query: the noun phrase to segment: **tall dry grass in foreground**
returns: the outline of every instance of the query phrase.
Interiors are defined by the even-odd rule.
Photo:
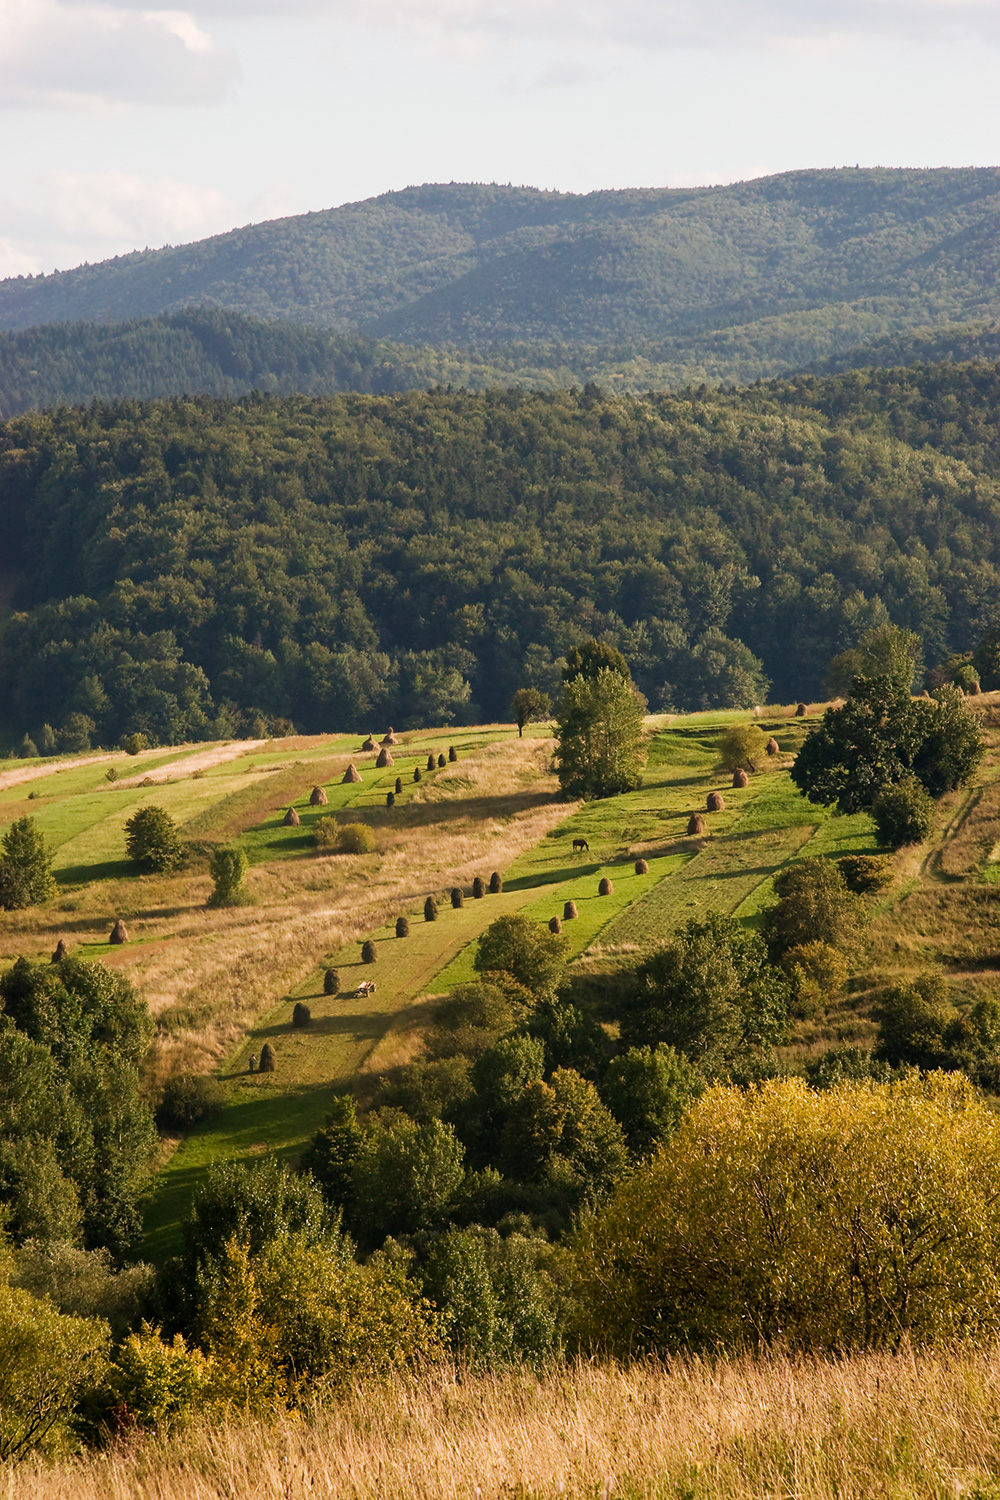
[[[25,1466],[6,1476],[10,1500],[245,1500],[296,1500],[306,1496],[358,1500],[427,1500],[431,1497],[556,1496],[649,1496],[717,1500],[756,1496],[835,1500],[1000,1495],[991,1476],[1000,1472],[1000,1348],[988,1352],[856,1357],[835,1362],[777,1357],[627,1369],[580,1366],[538,1381],[522,1374],[460,1382],[444,1377],[366,1390],[310,1421],[276,1420],[208,1428],[52,1468]]]

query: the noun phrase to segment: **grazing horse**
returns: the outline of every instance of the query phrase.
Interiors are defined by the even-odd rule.
[[[574,852],[581,851],[589,851],[589,844],[585,838],[575,838],[572,843],[572,848]]]

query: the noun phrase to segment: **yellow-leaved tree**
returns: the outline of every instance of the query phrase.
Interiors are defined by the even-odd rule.
[[[710,1089],[694,1104],[671,1142],[582,1224],[575,1246],[577,1331],[585,1346],[621,1355],[751,1347],[774,1341],[799,1349],[846,1350],[993,1336],[1000,1330],[1000,1122],[961,1075],[935,1073],[888,1085],[854,1084],[814,1093],[800,1080],[776,1080],[749,1091],[723,1086]]]

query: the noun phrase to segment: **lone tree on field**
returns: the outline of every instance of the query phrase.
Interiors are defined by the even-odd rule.
[[[730,772],[745,768],[752,772],[756,771],[767,753],[768,741],[758,725],[751,723],[733,725],[724,732],[719,741],[720,768]]]
[[[552,705],[549,695],[535,688],[520,688],[513,695],[511,706],[519,737],[523,737],[523,729],[527,723],[543,720],[551,714]]]
[[[851,693],[856,679],[886,676],[908,693],[920,669],[922,658],[922,641],[917,633],[887,623],[867,631],[855,647],[841,653],[831,661],[826,678],[826,687],[831,696],[846,696]]]
[[[55,883],[51,873],[51,861],[44,837],[31,816],[24,816],[11,824],[3,840],[0,862],[0,907],[7,910],[21,909],[41,903],[55,890]]]
[[[214,851],[211,858],[210,869],[215,885],[207,904],[212,908],[231,907],[251,904],[252,898],[244,888],[243,883],[249,868],[249,862],[245,851],[238,847],[220,847]]]
[[[637,788],[646,758],[642,735],[645,700],[636,691],[629,676],[602,665],[593,678],[579,673],[566,682],[558,708],[556,765],[563,796],[593,799],[617,795]]]
[[[475,970],[480,974],[507,973],[532,992],[553,990],[567,960],[568,948],[565,938],[520,915],[509,915],[498,918],[481,934],[474,963]]]
[[[164,808],[148,806],[138,810],[126,823],[126,851],[129,858],[147,872],[164,873],[177,868],[184,859],[184,851],[173,820]]]

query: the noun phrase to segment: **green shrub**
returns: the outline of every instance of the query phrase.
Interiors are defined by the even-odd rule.
[[[198,1349],[188,1347],[182,1335],[177,1333],[169,1344],[157,1329],[144,1322],[140,1330],[129,1335],[116,1351],[100,1392],[106,1406],[105,1424],[110,1433],[126,1435],[135,1429],[162,1431],[170,1430],[203,1413],[206,1399],[211,1393],[212,1365]]]
[[[152,747],[149,738],[144,732],[136,732],[125,736],[121,739],[120,746],[129,756],[136,756]]]
[[[157,1112],[157,1121],[161,1128],[171,1131],[184,1131],[201,1121],[218,1113],[225,1102],[225,1094],[221,1084],[216,1078],[206,1075],[180,1074],[169,1078],[164,1087],[161,1103]]]
[[[835,861],[813,857],[792,862],[781,870],[774,880],[774,890],[779,900],[763,913],[761,930],[774,957],[779,958],[791,948],[818,940],[835,947],[850,951],[857,944],[868,914],[864,901],[847,887],[843,873]]]
[[[39,904],[48,898],[55,890],[55,882],[51,872],[51,858],[44,837],[31,816],[25,816],[12,822],[3,839],[0,861],[0,909],[16,910]]]
[[[480,936],[474,966],[480,974],[496,972],[509,974],[528,990],[535,992],[553,989],[566,963],[568,951],[567,940],[528,918],[520,915],[509,915],[498,918]]]
[[[115,767],[111,765],[105,773],[106,780],[112,783],[116,782],[119,778],[119,774]]]
[[[140,809],[125,823],[126,851],[129,858],[147,872],[165,873],[175,869],[184,861],[184,851],[174,821],[165,809],[151,805]]]
[[[846,855],[836,861],[847,888],[856,894],[866,895],[876,893],[890,884],[893,878],[893,869],[891,861],[884,856],[870,855]]]
[[[340,825],[334,844],[338,852],[348,854],[365,854],[373,852],[376,846],[375,836],[371,827],[365,823],[358,822]]]
[[[720,769],[732,772],[745,767],[754,772],[767,756],[767,738],[759,726],[753,723],[733,725],[723,733],[719,741]]]
[[[922,842],[930,832],[933,820],[933,801],[917,778],[907,777],[895,784],[884,787],[876,793],[872,806],[872,815],[879,841],[884,846],[895,849]]]
[[[245,850],[237,846],[216,848],[211,856],[210,871],[214,881],[214,887],[207,904],[214,908],[233,907],[251,904],[253,899],[244,888],[243,883],[250,866]]]

